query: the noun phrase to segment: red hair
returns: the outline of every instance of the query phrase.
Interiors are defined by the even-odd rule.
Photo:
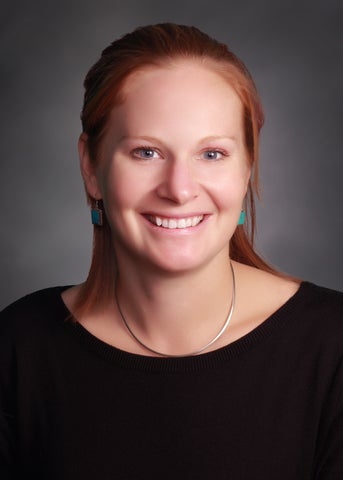
[[[254,250],[255,218],[255,207],[254,198],[258,193],[258,157],[259,133],[264,121],[262,107],[253,81],[244,64],[223,44],[213,39],[193,26],[185,26],[165,23],[156,25],[141,27],[115,41],[104,50],[100,58],[87,74],[84,84],[85,90],[83,110],[81,116],[83,131],[87,136],[91,161],[96,164],[101,143],[113,107],[124,101],[125,95],[124,89],[125,83],[130,75],[148,66],[165,66],[178,59],[186,59],[195,60],[211,66],[218,74],[222,75],[235,90],[243,105],[245,140],[249,163],[254,173],[249,183],[245,204],[247,222],[242,226],[238,226],[230,242],[230,255],[232,259],[263,270],[276,273]],[[102,227],[94,226],[93,256],[88,278],[81,288],[76,307],[79,314],[105,305],[113,296],[116,271],[116,265],[111,236],[111,230],[104,214],[104,223]],[[93,200],[88,196],[88,202]]]

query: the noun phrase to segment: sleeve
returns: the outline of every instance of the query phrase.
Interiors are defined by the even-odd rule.
[[[15,455],[16,450],[15,445],[15,377],[15,371],[14,350],[10,332],[9,323],[6,313],[1,311],[0,316],[0,476],[1,480],[15,479],[15,470],[16,466]]]
[[[315,467],[315,473],[312,477],[316,480],[330,480],[343,479],[343,364],[342,359],[337,369],[333,379],[327,399],[323,408],[321,421],[319,429]]]
[[[13,433],[13,429],[14,417],[1,410],[0,417],[0,478],[3,480],[7,480],[14,479],[14,462]]]

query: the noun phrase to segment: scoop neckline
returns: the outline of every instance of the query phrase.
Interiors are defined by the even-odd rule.
[[[216,368],[223,363],[233,359],[239,355],[247,352],[268,338],[276,329],[281,327],[289,318],[289,314],[306,300],[305,292],[314,284],[302,280],[298,289],[287,301],[255,328],[246,334],[234,341],[217,349],[197,355],[180,357],[158,357],[128,352],[105,342],[91,333],[77,321],[72,321],[72,314],[64,302],[61,293],[70,286],[60,287],[54,287],[58,290],[59,312],[69,333],[73,335],[84,348],[110,362],[127,369],[134,370],[177,372],[193,371]]]

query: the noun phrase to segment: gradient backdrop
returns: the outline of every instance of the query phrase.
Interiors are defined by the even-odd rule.
[[[164,21],[193,24],[226,43],[244,60],[255,79],[263,101],[267,118],[262,137],[261,160],[262,165],[263,201],[258,208],[258,249],[266,258],[285,271],[320,284],[343,290],[343,217],[342,213],[343,139],[343,4],[342,0],[302,1],[245,0],[235,1],[196,0],[192,1],[123,0],[31,1],[1,1],[0,25],[1,171],[0,307],[33,290],[53,285],[82,282],[88,270],[91,248],[91,228],[78,166],[76,144],[80,129],[79,115],[82,99],[82,83],[85,73],[98,57],[102,49],[114,39],[139,25]]]

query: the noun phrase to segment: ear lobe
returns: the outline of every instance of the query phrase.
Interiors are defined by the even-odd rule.
[[[99,188],[94,166],[91,160],[89,151],[88,142],[88,137],[86,133],[82,133],[79,138],[78,144],[78,148],[80,164],[80,168],[84,183],[86,191],[89,197],[96,199],[99,195]]]

